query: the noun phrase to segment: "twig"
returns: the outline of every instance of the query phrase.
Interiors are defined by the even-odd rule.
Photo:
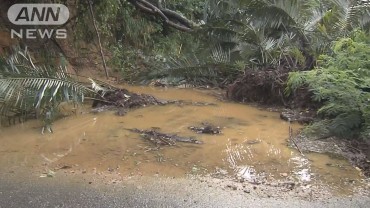
[[[298,150],[301,154],[303,157],[304,155],[302,151],[301,151],[299,147],[295,141],[293,137],[293,131],[290,124],[290,120],[289,123],[289,138],[293,143]]]

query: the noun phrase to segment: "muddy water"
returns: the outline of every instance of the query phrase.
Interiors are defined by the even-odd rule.
[[[283,178],[287,175],[304,182],[325,184],[339,190],[348,190],[349,184],[356,185],[360,179],[359,172],[350,166],[346,161],[319,154],[310,154],[303,156],[296,151],[287,147],[288,129],[289,124],[279,119],[279,114],[261,110],[250,106],[233,103],[220,102],[213,96],[209,95],[210,91],[200,91],[188,89],[157,89],[145,87],[128,87],[132,91],[150,94],[165,99],[178,99],[213,103],[217,105],[204,106],[182,105],[152,106],[132,111],[122,117],[117,116],[112,112],[105,112],[97,114],[88,113],[89,107],[82,108],[82,113],[76,116],[70,116],[57,121],[53,126],[54,133],[40,135],[41,125],[38,121],[33,121],[7,128],[0,128],[0,162],[2,171],[15,169],[19,167],[33,168],[39,170],[64,168],[65,171],[81,171],[85,172],[115,171],[125,175],[138,175],[183,176],[191,174],[235,175],[252,181],[263,176],[269,178]],[[155,150],[152,144],[144,140],[138,134],[125,130],[129,128],[149,129],[154,127],[165,133],[175,133],[181,136],[194,136],[205,144],[189,144],[179,143],[175,146]],[[197,125],[203,122],[207,122],[222,127],[222,135],[204,135],[191,132],[187,127]],[[302,126],[292,125],[295,131],[299,130]]]

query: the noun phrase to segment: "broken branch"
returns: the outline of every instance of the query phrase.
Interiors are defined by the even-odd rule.
[[[157,6],[145,0],[128,0],[128,2],[132,4],[138,9],[149,14],[157,16],[161,18],[164,23],[178,30],[186,32],[191,32],[196,24],[193,22],[184,17],[180,14],[176,12],[162,7],[161,2],[159,2]]]

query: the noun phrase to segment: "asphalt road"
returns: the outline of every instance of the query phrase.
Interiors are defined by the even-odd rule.
[[[110,183],[106,184],[71,176],[63,176],[48,178],[4,176],[0,176],[0,207],[8,208],[20,208],[25,207],[29,208],[54,207],[131,207],[228,207],[316,207],[343,207],[347,208],[360,207],[370,207],[370,197],[337,198],[315,201],[307,201],[294,198],[290,199],[268,198],[263,198],[236,191],[218,189],[196,181],[186,180],[153,180],[153,182],[139,182],[141,183],[125,181],[121,183],[114,184]]]

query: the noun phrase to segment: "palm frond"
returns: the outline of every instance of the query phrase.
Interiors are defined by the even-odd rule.
[[[196,85],[200,85],[211,84],[216,85],[222,81],[231,77],[224,77],[238,74],[234,65],[230,60],[230,51],[225,51],[220,47],[215,47],[212,51],[208,59],[200,59],[194,54],[187,56],[179,58],[175,57],[170,58],[167,64],[162,68],[162,73],[167,75],[169,79],[178,80],[187,80],[187,82]]]
[[[281,26],[298,25],[307,12],[307,8],[310,7],[305,5],[305,1],[293,0],[277,0],[273,1],[265,0],[252,0],[247,3],[247,6],[252,13],[257,16],[263,18],[266,25],[272,28],[278,28]]]
[[[55,69],[44,66],[38,66],[34,63],[30,54],[26,48],[23,52],[22,50],[17,51],[7,59],[2,58],[0,69],[0,115],[6,115],[10,112],[30,112],[39,109],[44,109],[54,107],[63,101],[83,102],[85,93],[93,92],[85,86],[73,80],[63,67]]]
[[[230,50],[228,51],[224,51],[220,45],[216,47],[212,50],[212,58],[215,63],[230,63]]]
[[[342,0],[333,0],[333,2],[335,6],[335,13],[337,20],[335,26],[338,29],[342,30],[346,30],[360,26],[360,19],[364,16],[368,15],[366,11],[370,8],[370,5],[366,4],[364,4],[360,1]]]

